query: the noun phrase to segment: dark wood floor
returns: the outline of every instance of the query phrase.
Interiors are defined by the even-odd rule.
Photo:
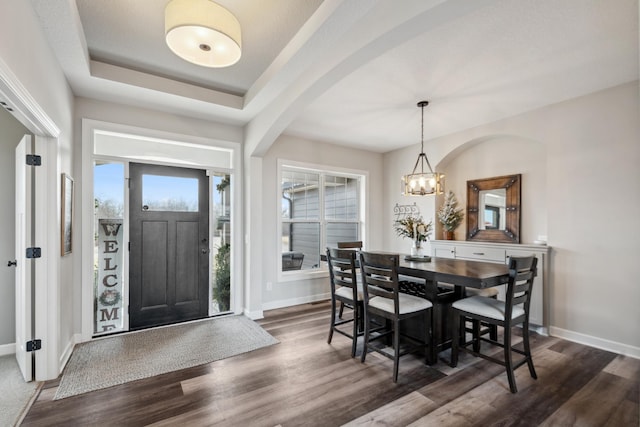
[[[337,333],[331,345],[327,344],[329,304],[318,303],[267,312],[260,324],[279,340],[280,344],[214,363],[158,376],[57,401],[53,400],[58,381],[47,382],[23,421],[24,426],[78,425],[157,426],[336,426],[343,425],[492,426],[638,426],[640,422],[640,361],[555,338],[533,335],[533,356],[539,380],[531,380],[526,366],[517,370],[518,395],[511,394],[502,367],[468,355],[463,355],[459,366],[453,370],[442,361],[432,367],[424,366],[422,358],[408,356],[401,360],[398,384],[391,382],[392,361],[375,354],[368,355],[366,364],[350,357],[350,341]]]

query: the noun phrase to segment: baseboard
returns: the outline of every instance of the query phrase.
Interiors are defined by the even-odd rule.
[[[247,310],[245,309],[243,313],[245,316],[253,320],[257,320],[265,318],[264,317],[264,315],[263,310],[257,310],[253,311]]]
[[[59,372],[61,373],[68,362],[72,354],[74,348],[77,343],[81,342],[81,334],[74,334],[72,338],[67,344],[59,360]]]
[[[0,345],[0,356],[15,354],[15,343],[12,343],[8,344]]]
[[[276,309],[286,307],[326,300],[331,298],[331,293],[325,293],[323,294],[314,295],[308,296],[295,298],[284,300],[280,300],[264,303],[262,307],[263,311]]]
[[[570,341],[582,344],[623,355],[635,358],[640,360],[640,347],[636,347],[625,344],[583,334],[551,326],[549,330],[551,336],[558,337]]]

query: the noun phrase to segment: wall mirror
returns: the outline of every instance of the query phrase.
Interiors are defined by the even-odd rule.
[[[493,242],[520,243],[520,226],[521,174],[467,181],[467,240]]]

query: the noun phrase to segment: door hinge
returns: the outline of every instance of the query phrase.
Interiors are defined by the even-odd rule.
[[[26,157],[26,164],[32,166],[41,166],[42,162],[41,156],[39,155],[27,154]]]
[[[41,256],[41,248],[39,247],[31,247],[26,249],[26,258],[40,258]]]
[[[41,341],[40,339],[34,339],[36,340],[27,341],[26,346],[26,351],[28,352],[32,352],[38,350],[40,350],[42,346]]]

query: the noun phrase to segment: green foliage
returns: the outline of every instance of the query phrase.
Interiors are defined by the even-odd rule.
[[[446,194],[444,202],[438,212],[438,218],[444,229],[445,230],[451,232],[455,230],[460,224],[464,217],[463,209],[457,207],[458,202],[456,197],[452,191],[450,191]]]
[[[213,298],[217,301],[221,312],[228,311],[230,308],[230,281],[231,277],[230,272],[230,244],[227,243],[221,246],[214,258],[215,266],[215,281],[213,287]]]
[[[406,216],[407,217],[394,221],[394,229],[399,237],[407,237],[419,241],[426,241],[432,230],[432,221],[425,223],[421,217]]]

